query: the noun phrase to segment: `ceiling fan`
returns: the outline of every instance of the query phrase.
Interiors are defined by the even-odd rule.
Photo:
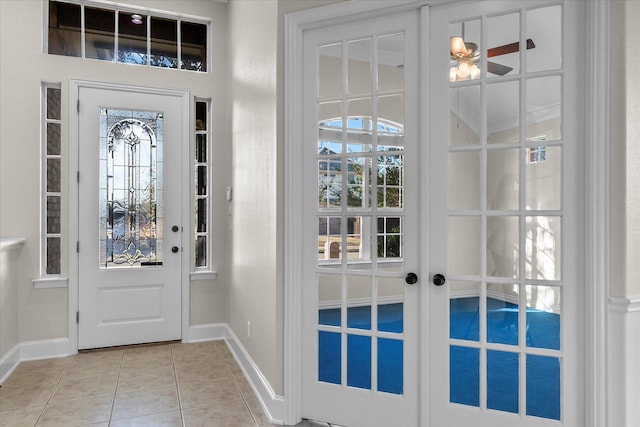
[[[455,36],[450,38],[450,52],[452,60],[458,63],[451,66],[450,73],[450,81],[463,80],[469,78],[474,79],[478,78],[480,74],[480,70],[477,65],[480,55],[477,44],[472,42],[465,42],[463,37]],[[518,52],[520,48],[520,42],[516,42],[488,49],[487,54],[487,58]],[[513,70],[513,68],[487,60],[487,72],[497,75],[502,76]],[[526,49],[536,48],[532,39],[526,39]]]

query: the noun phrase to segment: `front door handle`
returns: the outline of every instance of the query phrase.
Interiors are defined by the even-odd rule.
[[[171,249],[172,252],[175,253],[179,252],[179,248],[177,246],[173,246]]]

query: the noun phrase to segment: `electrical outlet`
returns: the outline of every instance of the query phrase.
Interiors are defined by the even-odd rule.
[[[249,320],[247,323],[247,334],[248,338],[251,338],[251,323]]]

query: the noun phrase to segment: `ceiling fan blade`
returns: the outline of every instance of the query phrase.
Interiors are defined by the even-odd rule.
[[[497,75],[502,76],[513,70],[513,68],[500,64],[494,62],[488,61],[487,64],[487,71],[490,73]]]
[[[492,57],[517,52],[519,51],[519,42],[515,42],[513,43],[504,45],[488,49],[487,52],[487,57]],[[527,49],[535,48],[535,45],[532,39],[527,39],[526,42]]]

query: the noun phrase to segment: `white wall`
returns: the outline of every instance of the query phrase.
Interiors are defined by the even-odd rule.
[[[229,290],[229,324],[271,385],[276,394],[282,394],[283,390],[283,217],[283,102],[284,95],[283,56],[284,13],[336,3],[336,0],[229,0],[229,85],[231,92],[234,200],[232,204],[232,271],[233,281]],[[251,322],[251,337],[248,336],[248,322]]]
[[[629,0],[612,0],[611,51],[611,176],[611,295],[617,297],[640,296],[640,264],[638,260],[640,253],[640,153],[640,80],[638,72],[640,68],[640,58],[636,55],[629,55],[640,35],[637,19],[640,14],[640,2]]]
[[[234,198],[232,205],[232,280],[230,291],[230,311],[229,324],[271,385],[277,392],[282,389],[282,375],[278,368],[277,356],[281,341],[281,326],[277,322],[277,281],[276,268],[278,260],[277,209],[278,184],[276,179],[278,167],[276,129],[276,21],[277,5],[274,1],[254,0],[243,0],[229,2],[229,84],[232,102],[233,178]],[[251,338],[248,333],[248,322],[251,322]]]
[[[212,62],[209,73],[186,72],[42,54],[44,0],[1,0],[0,5],[0,93],[0,231],[0,237],[19,236],[27,238],[17,267],[21,271],[19,287],[19,338],[21,342],[67,337],[68,289],[34,289],[31,280],[39,278],[40,198],[40,87],[42,81],[62,83],[62,90],[63,218],[63,235],[68,235],[69,228],[76,225],[68,223],[68,184],[69,92],[69,79],[74,78],[137,85],[187,89],[192,96],[211,97],[214,116],[212,142],[215,156],[212,174],[213,232],[212,236],[214,265],[220,273],[216,281],[193,282],[191,286],[191,324],[225,322],[228,317],[226,284],[229,280],[228,240],[226,228],[227,212],[224,189],[230,183],[230,144],[226,124],[228,116],[226,93],[226,5],[208,0],[172,1],[130,0],[128,4],[212,19]],[[63,237],[62,275],[68,276],[68,241]],[[192,224],[193,220],[185,219],[185,226]],[[194,119],[192,110],[190,126]]]

